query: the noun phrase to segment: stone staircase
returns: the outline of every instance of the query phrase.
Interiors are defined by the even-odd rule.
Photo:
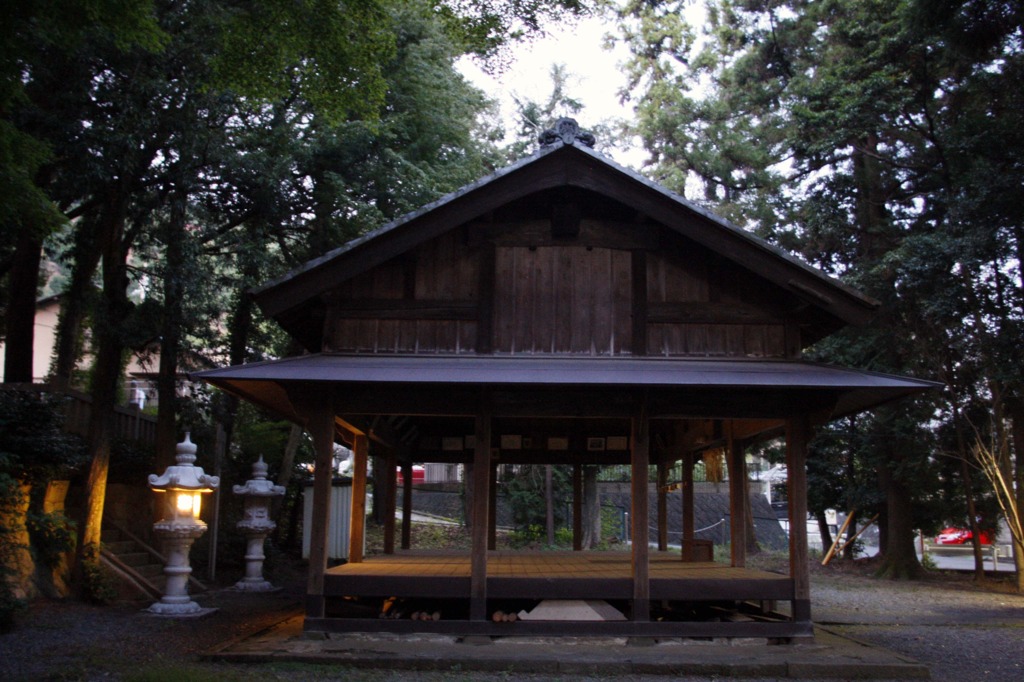
[[[119,597],[126,599],[159,599],[165,586],[165,578],[163,573],[164,563],[158,552],[147,545],[143,541],[117,525],[105,522],[101,537],[102,547],[101,560],[118,578]]]

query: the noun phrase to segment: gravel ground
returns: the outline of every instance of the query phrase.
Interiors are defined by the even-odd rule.
[[[962,682],[977,680],[1016,682],[1024,679],[1024,595],[978,589],[965,577],[946,580],[933,579],[906,583],[875,580],[859,576],[825,575],[812,578],[812,600],[814,621],[840,634],[906,655],[928,665],[934,680]]]
[[[297,611],[301,603],[302,580],[293,580],[293,586],[273,595],[252,595],[223,590],[196,596],[198,603],[219,610],[201,619],[180,620],[152,617],[141,610],[149,603],[129,603],[99,608],[75,602],[37,601],[23,614],[15,631],[0,636],[0,680],[279,680],[290,679],[343,680],[507,680],[511,676],[461,672],[423,673],[342,670],[335,667],[306,665],[242,666],[198,661],[198,654],[240,636],[260,630]],[[1015,682],[1024,679],[1024,595],[978,590],[966,579],[934,579],[906,583],[875,580],[837,570],[817,570],[812,577],[814,621],[842,635],[890,649],[930,665],[934,681],[984,680]],[[515,679],[557,679],[569,682],[585,678],[516,675]],[[634,682],[663,682],[664,678],[616,677]]]

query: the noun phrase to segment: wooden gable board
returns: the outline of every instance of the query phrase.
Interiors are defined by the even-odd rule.
[[[555,146],[488,176],[371,233],[349,243],[254,291],[259,305],[312,350],[320,350],[324,305],[320,297],[338,284],[404,254],[426,242],[519,199],[557,187],[574,187],[592,191],[636,209],[678,234],[786,290],[817,311],[818,338],[846,324],[864,324],[879,304],[741,229],[586,148],[556,142]]]

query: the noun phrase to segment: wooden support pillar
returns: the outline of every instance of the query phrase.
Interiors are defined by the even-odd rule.
[[[498,464],[492,461],[489,465],[488,509],[488,550],[496,550],[496,537],[497,495],[497,484]]]
[[[471,533],[472,545],[470,587],[470,621],[487,621],[487,547],[489,519],[489,489],[491,450],[491,416],[489,412],[485,412],[476,418],[475,435],[475,446],[472,477],[472,503],[471,514],[472,524]]]
[[[365,532],[368,449],[368,438],[360,433],[353,438],[353,458],[352,491],[350,523],[349,563],[361,563],[363,559]]]
[[[413,502],[413,467],[411,459],[402,463],[403,489],[401,539],[401,548],[405,550],[410,549],[411,545],[411,526]]]
[[[693,479],[694,461],[694,454],[688,451],[683,455],[682,465],[682,561],[693,562],[695,559],[694,545],[695,533],[694,510],[694,483]]]
[[[581,464],[574,464],[572,474],[573,496],[572,503],[573,525],[573,551],[582,551],[583,531],[583,469]]]
[[[668,524],[667,501],[668,471],[668,465],[664,462],[657,463],[657,525],[658,531],[657,540],[659,553],[667,551],[668,545]]]
[[[397,485],[396,457],[393,449],[388,448],[383,459],[385,468],[384,485],[384,503],[385,509],[383,523],[384,544],[383,549],[384,554],[394,554],[395,544],[396,489]]]
[[[649,507],[648,495],[649,483],[648,469],[650,460],[649,439],[649,424],[646,415],[642,413],[631,420],[631,523],[633,593],[632,616],[634,621],[647,622],[650,618],[649,549],[648,543]]]
[[[334,439],[335,429],[333,411],[329,408],[322,408],[308,415],[307,428],[313,440],[315,453],[314,468],[313,497],[310,527],[309,570],[307,582],[306,611],[309,618],[322,618],[325,614],[324,588],[328,557],[328,543],[330,520],[330,498],[332,491]]]
[[[807,417],[796,417],[786,421],[786,443],[789,531],[790,572],[794,583],[793,620],[800,622],[811,622],[811,617],[807,533],[807,483],[806,462],[810,431],[809,421]]]
[[[749,503],[746,493],[746,471],[744,445],[734,437],[732,424],[727,424],[727,436],[726,455],[728,464],[730,499],[730,524],[731,566],[740,568],[745,567],[747,546],[746,527],[747,514]]]

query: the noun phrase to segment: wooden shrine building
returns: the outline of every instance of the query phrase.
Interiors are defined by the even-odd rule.
[[[316,446],[306,629],[341,631],[424,631],[486,635],[740,636],[791,639],[812,636],[807,558],[805,457],[812,426],[930,388],[932,383],[801,361],[802,349],[847,325],[868,322],[878,303],[591,150],[574,122],[564,118],[539,152],[307,264],[256,292],[257,303],[310,351],[308,355],[202,372],[201,379],[305,426]],[[632,538],[646,538],[649,526],[659,526],[659,548],[633,541],[630,552],[519,553],[494,550],[495,471],[500,464],[573,464],[576,547],[580,536],[581,465],[630,465]],[[730,564],[709,562],[694,541],[692,474],[694,460],[710,447],[724,450],[731,475],[731,518],[746,518],[744,447],[758,439],[785,437],[789,477],[790,567],[788,576],[745,567],[746,523],[732,523]],[[404,486],[402,527],[395,529],[396,466],[411,480],[411,462],[456,462],[466,465],[472,550],[462,554],[426,554],[409,547],[411,486]],[[355,454],[349,562],[329,569],[326,550],[334,441],[350,443]],[[367,455],[371,446],[387,462],[385,555],[363,557]],[[548,599],[604,600],[625,617],[618,620],[534,620],[498,624],[490,618],[497,609],[519,612]],[[666,470],[681,461],[682,467],[683,550],[664,551]],[[423,603],[443,613],[438,621],[379,619],[382,602],[390,598]],[[750,605],[752,614],[728,623],[693,615],[724,606]],[[657,505],[648,503],[649,468],[656,470]]]

